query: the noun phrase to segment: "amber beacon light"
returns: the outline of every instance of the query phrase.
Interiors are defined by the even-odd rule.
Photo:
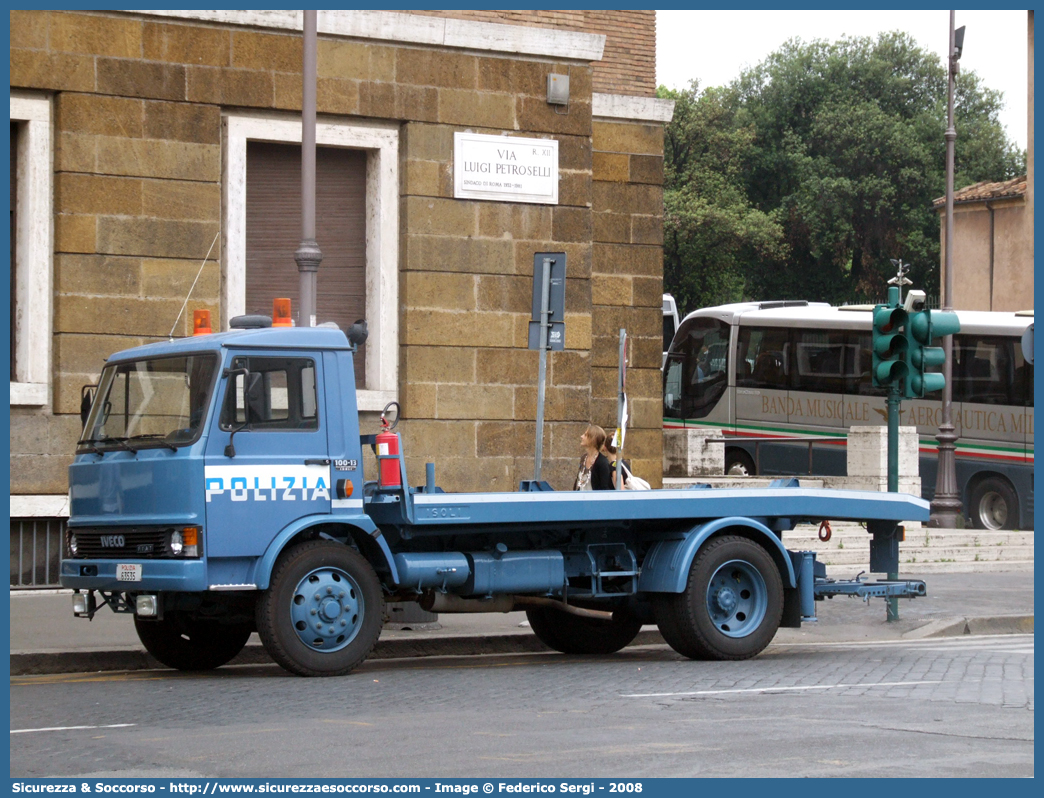
[[[211,319],[210,310],[193,310],[193,336],[212,334],[211,323]]]
[[[273,300],[272,327],[293,327],[291,317],[291,300],[288,298],[277,298]]]

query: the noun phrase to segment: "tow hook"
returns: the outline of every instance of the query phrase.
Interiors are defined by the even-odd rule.
[[[829,520],[822,520],[819,526],[818,537],[821,542],[828,542],[832,536],[832,532]]]

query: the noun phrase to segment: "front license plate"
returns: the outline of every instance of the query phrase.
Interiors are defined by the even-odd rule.
[[[140,582],[142,579],[142,564],[117,564],[117,580],[127,582]]]

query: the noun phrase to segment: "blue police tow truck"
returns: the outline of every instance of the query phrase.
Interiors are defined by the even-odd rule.
[[[552,649],[573,654],[610,654],[632,642],[643,623],[656,623],[670,647],[693,659],[745,659],[767,647],[780,625],[793,627],[815,618],[815,600],[834,595],[913,597],[926,593],[923,581],[830,581],[813,553],[787,551],[781,533],[802,522],[847,518],[867,522],[874,573],[897,573],[901,520],[927,521],[928,503],[910,495],[803,489],[792,479],[766,489],[681,489],[645,491],[557,492],[544,482],[525,481],[517,493],[448,493],[436,486],[431,463],[423,487],[409,487],[397,433],[359,434],[353,356],[365,338],[364,327],[274,328],[266,315],[234,318],[231,331],[143,345],[109,357],[97,385],[84,391],[84,429],[70,472],[71,511],[60,583],[73,590],[73,613],[90,619],[102,606],[131,615],[144,648],[166,666],[184,670],[215,669],[235,657],[255,629],[275,662],[297,675],[346,675],[370,654],[381,632],[388,602],[415,601],[438,613],[525,610],[534,633]],[[363,455],[373,448],[379,480],[364,481]]]

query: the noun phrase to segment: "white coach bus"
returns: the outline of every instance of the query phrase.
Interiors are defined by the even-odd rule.
[[[843,475],[846,471],[845,435],[849,426],[886,424],[886,390],[873,387],[871,379],[871,306],[833,307],[824,303],[784,301],[733,304],[697,310],[684,318],[672,342],[663,369],[663,428],[702,426],[721,428],[726,438],[725,473],[776,475],[804,474]],[[1017,313],[958,311],[962,331],[954,339],[952,419],[956,429],[956,475],[963,507],[975,528],[1032,529],[1033,517],[1033,365],[1024,358],[1020,340],[1033,319],[1032,310]],[[900,424],[917,427],[920,443],[920,474],[924,499],[933,497],[937,470],[937,431],[941,418],[940,392],[927,399],[902,401]],[[787,439],[834,438],[812,445]]]

